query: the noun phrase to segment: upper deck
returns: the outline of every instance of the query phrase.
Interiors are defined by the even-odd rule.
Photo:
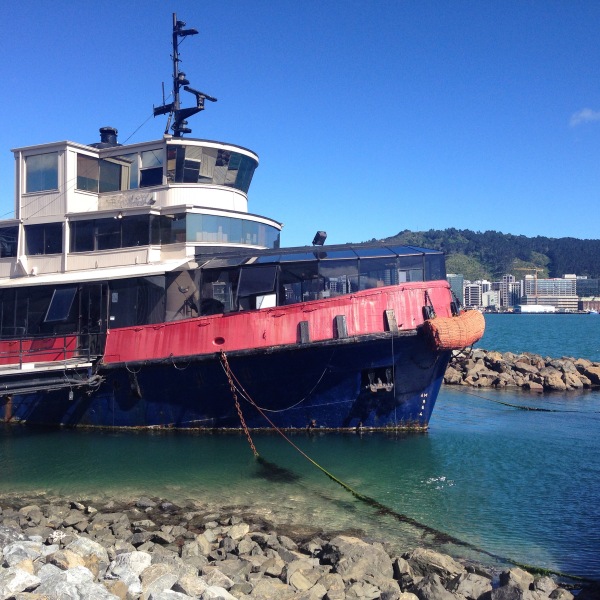
[[[14,149],[16,162],[15,219],[0,222],[0,281],[28,276],[132,265],[140,265],[193,257],[202,248],[226,247],[277,248],[282,225],[274,220],[248,212],[248,191],[259,157],[248,149],[230,144],[206,140],[177,138],[167,135],[156,141],[127,145],[116,144],[116,130],[103,127],[101,140],[98,144],[85,145],[66,141]]]

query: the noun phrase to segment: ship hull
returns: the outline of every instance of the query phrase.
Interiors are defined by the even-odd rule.
[[[242,425],[235,401],[236,397],[245,422],[250,429],[268,429],[274,427],[293,429],[312,427],[326,429],[369,428],[426,430],[443,377],[450,353],[433,350],[425,337],[414,331],[397,333],[385,333],[335,340],[229,352],[225,363],[221,353],[172,357],[136,362],[99,364],[91,384],[5,395],[0,406],[0,415],[4,421],[41,425],[143,428],[165,427],[187,429],[239,429]],[[230,379],[236,382],[236,389],[232,391]]]

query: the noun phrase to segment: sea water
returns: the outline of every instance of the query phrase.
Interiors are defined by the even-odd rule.
[[[429,545],[445,552],[499,566],[504,558],[557,571],[600,579],[600,392],[534,394],[518,391],[489,391],[443,387],[427,434],[399,435],[369,434],[295,434],[290,440],[317,463],[358,493],[376,501],[379,507],[362,502],[307,461],[290,443],[274,434],[253,436],[260,455],[284,470],[269,470],[255,460],[244,436],[234,434],[202,435],[187,433],[120,433],[6,428],[0,431],[0,495],[57,494],[70,499],[133,498],[142,494],[175,500],[196,499],[210,506],[242,506],[273,523],[315,530],[352,532],[385,542],[392,551],[402,552],[418,545]],[[484,348],[517,351],[528,349],[541,354],[586,356],[583,351],[564,351],[552,341],[590,334],[592,325],[581,327],[582,319],[600,318],[581,315],[547,316],[543,322],[536,315],[494,316],[488,319]],[[545,408],[548,412],[522,410],[508,405]],[[526,328],[536,346],[520,336]],[[579,347],[588,349],[587,338]]]

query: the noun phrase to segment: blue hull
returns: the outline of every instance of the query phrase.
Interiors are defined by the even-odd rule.
[[[336,429],[357,427],[382,428],[425,429],[430,418],[449,358],[450,352],[434,352],[419,334],[398,335],[384,334],[357,339],[348,339],[229,354],[228,360],[232,373],[255,404],[262,408],[262,414],[239,390],[237,394],[246,424],[253,429],[271,427],[264,414],[279,428],[304,428],[312,422],[317,428]],[[73,386],[55,390],[13,394],[4,398],[0,410],[4,420],[25,421],[29,424],[46,425],[113,427],[152,427],[237,429],[241,426],[229,382],[219,353],[208,356],[185,357],[142,364],[99,366],[96,372],[103,379],[98,387]]]

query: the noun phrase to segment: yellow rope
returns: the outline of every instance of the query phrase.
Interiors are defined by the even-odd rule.
[[[267,416],[261,407],[257,405],[230,369],[225,352],[221,349],[221,356],[226,372],[239,415],[255,457],[259,458],[242,415],[237,396],[236,389],[239,389],[247,401],[252,404],[278,434],[303,456],[307,460],[328,477],[350,493],[359,500],[378,509],[380,513],[391,516],[402,522],[412,525],[434,536],[434,539],[443,543],[452,543],[459,546],[468,548],[486,555],[497,560],[518,566],[532,573],[543,575],[553,575],[578,581],[587,582],[594,582],[591,579],[541,567],[521,563],[510,558],[498,555],[479,547],[472,543],[460,539],[429,526],[403,514],[399,513],[375,499],[358,492],[328,471],[305,453]]]

